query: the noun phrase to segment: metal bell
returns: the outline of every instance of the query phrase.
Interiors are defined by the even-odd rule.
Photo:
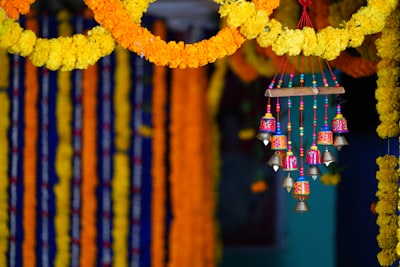
[[[287,192],[289,193],[293,187],[294,185],[294,181],[292,177],[291,178],[290,173],[288,173],[288,174],[283,180],[281,184],[281,187],[286,188]]]
[[[321,159],[321,163],[322,163],[327,167],[332,163],[336,161],[336,157],[334,156],[332,152],[330,152],[327,148],[322,154]]]
[[[348,143],[346,139],[343,135],[337,135],[335,138],[334,142],[334,146],[337,147],[338,150],[341,150],[342,146],[348,145]]]
[[[259,132],[256,136],[256,138],[262,141],[265,146],[267,146],[269,144],[270,140],[272,134],[268,132]]]
[[[267,165],[271,166],[276,173],[282,164],[282,155],[277,151],[271,156],[267,163]]]
[[[308,176],[310,176],[314,179],[312,180],[316,180],[318,176],[321,176],[322,174],[318,166],[316,165],[310,165],[307,170],[306,175]]]
[[[295,207],[294,211],[302,213],[305,212],[309,212],[310,210],[308,205],[305,201],[299,200],[301,201],[298,201]]]

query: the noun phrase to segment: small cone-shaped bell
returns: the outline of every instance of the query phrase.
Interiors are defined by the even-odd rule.
[[[269,132],[259,132],[256,136],[256,138],[262,141],[265,146],[267,146],[269,144],[270,140],[272,134]]]
[[[297,212],[301,212],[299,213],[305,212],[309,212],[310,210],[308,204],[304,201],[298,201],[296,205],[294,210]]]
[[[292,177],[290,176],[290,172],[287,177],[284,178],[281,184],[282,187],[286,189],[288,193],[290,192],[294,185],[294,181]]]
[[[330,164],[336,161],[336,157],[333,154],[333,153],[328,150],[326,150],[322,153],[321,158],[321,163],[322,163],[326,166],[328,167]]]
[[[312,180],[316,180],[318,176],[321,176],[322,174],[318,166],[316,165],[310,165],[307,170],[306,175],[308,176],[310,176],[314,179]]]
[[[334,146],[336,146],[339,151],[342,147],[343,146],[348,145],[348,143],[346,139],[343,135],[337,135],[334,140]]]
[[[281,156],[280,157],[279,153],[274,153],[270,158],[267,163],[267,165],[271,166],[276,173],[280,167],[282,163]]]

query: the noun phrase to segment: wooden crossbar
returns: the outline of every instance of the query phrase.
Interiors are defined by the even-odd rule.
[[[345,93],[344,87],[338,86],[340,87],[297,87],[285,88],[267,89],[265,92],[265,96],[268,97],[277,97],[298,96],[316,95],[337,94],[341,94]]]

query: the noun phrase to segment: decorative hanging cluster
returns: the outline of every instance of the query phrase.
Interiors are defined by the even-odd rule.
[[[310,211],[306,201],[310,194],[310,185],[307,176],[315,180],[323,174],[318,166],[323,165],[328,166],[337,159],[329,149],[331,145],[339,150],[348,143],[342,134],[348,133],[347,122],[341,113],[341,98],[337,97],[336,114],[329,125],[329,100],[328,95],[335,94],[344,94],[344,88],[340,86],[333,71],[328,62],[324,62],[328,71],[324,71],[322,59],[302,54],[294,59],[295,64],[291,64],[288,70],[289,61],[288,57],[283,57],[280,64],[265,93],[267,100],[266,112],[261,120],[257,137],[274,152],[266,164],[271,166],[275,172],[282,168],[288,175],[282,180],[282,186],[289,192],[293,189],[293,197],[299,201],[294,210],[300,212]],[[313,96],[312,107],[313,115],[311,125],[311,145],[305,152],[305,118],[304,114],[307,108],[305,98],[307,96]],[[303,9],[297,28],[301,29],[305,27],[314,28],[307,12],[307,7],[311,4],[311,0],[298,0]],[[293,142],[293,130],[292,119],[293,105],[298,102],[298,126],[299,142],[295,146]],[[281,97],[287,98],[287,135],[282,134],[281,117]],[[324,115],[322,125],[317,133],[318,121],[318,95],[324,95]],[[271,98],[275,98],[275,118],[272,109]],[[292,177],[292,172],[299,171],[299,175],[295,181]],[[299,71],[294,67],[297,63],[301,66]],[[306,73],[306,65],[309,66],[310,74]],[[324,151],[321,155],[319,146],[324,147]],[[305,172],[305,165],[309,166]]]

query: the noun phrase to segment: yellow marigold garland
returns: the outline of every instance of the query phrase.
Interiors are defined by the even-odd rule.
[[[36,254],[35,247],[37,238],[36,233],[37,227],[35,217],[36,219],[36,207],[37,203],[36,186],[37,175],[36,177],[37,157],[38,125],[38,115],[37,106],[39,90],[39,85],[37,69],[30,61],[26,61],[25,66],[25,103],[24,116],[25,126],[24,131],[23,170],[24,175],[23,214],[24,218],[23,222],[24,236],[23,245],[22,243],[24,266],[35,266],[36,260]],[[29,17],[26,23],[27,27],[28,28],[36,32],[38,31],[38,22],[31,17]]]
[[[377,88],[375,92],[375,96],[377,100],[376,108],[381,122],[376,129],[378,136],[382,138],[394,137],[399,135],[400,131],[399,121],[400,119],[400,89],[399,85],[400,69],[399,65],[400,61],[400,50],[399,46],[400,40],[400,12],[398,7],[388,18],[386,25],[382,31],[381,37],[376,40],[377,54],[381,59],[378,63],[378,71]]]
[[[376,178],[378,181],[378,189],[376,193],[378,200],[375,209],[378,215],[377,219],[377,223],[380,229],[377,238],[378,244],[381,249],[377,256],[380,266],[391,266],[396,259],[396,247],[398,240],[396,236],[396,232],[398,228],[397,223],[398,218],[396,214],[397,210],[397,206],[399,198],[397,190],[398,190],[399,174],[396,168],[398,164],[398,161],[396,157],[391,155],[386,155],[382,157],[378,157],[376,161],[379,168],[376,174]]]
[[[211,185],[211,191],[214,194],[215,202],[218,198],[218,187],[220,179],[220,173],[221,159],[219,146],[220,144],[220,133],[218,124],[217,120],[217,116],[219,108],[220,101],[224,90],[225,82],[225,78],[228,67],[228,58],[218,59],[214,64],[215,68],[211,76],[209,83],[209,87],[207,91],[207,97],[208,107],[211,123],[211,139],[210,141],[212,145],[210,154],[211,154],[212,161],[211,170],[213,182]],[[219,238],[216,238],[216,243],[215,256],[217,260],[221,258],[222,254],[222,245],[219,241]],[[219,228],[217,219],[215,219],[215,229],[217,235],[218,229]]]
[[[0,49],[0,64],[1,68],[0,77],[0,139],[2,143],[0,147],[0,217],[2,218],[0,221],[0,266],[8,266],[7,253],[8,249],[9,227],[8,225],[9,221],[9,217],[8,213],[9,209],[8,198],[9,179],[8,170],[9,159],[8,155],[9,149],[9,144],[8,133],[10,122],[9,116],[10,108],[10,102],[7,91],[9,84],[9,78],[8,74],[10,69],[9,65],[10,61],[7,53],[4,49]]]
[[[129,200],[131,183],[130,182],[130,163],[128,151],[130,146],[131,131],[130,124],[130,120],[129,93],[131,86],[129,55],[128,51],[119,46],[116,49],[115,90],[113,102],[115,109],[115,144],[116,152],[114,156],[114,175],[112,181],[113,218],[113,228],[112,232],[113,240],[112,246],[113,254],[113,266],[118,267],[128,266],[128,249],[129,221]]]
[[[165,247],[165,237],[166,229],[165,225],[166,219],[166,171],[165,167],[166,157],[166,134],[165,130],[166,124],[166,113],[167,71],[166,67],[160,66],[154,66],[153,77],[152,112],[153,135],[152,146],[152,217],[152,223],[151,262],[151,266],[156,267],[164,267],[165,265],[166,254]],[[163,22],[158,19],[154,24],[153,28],[156,35],[158,35],[162,38],[166,38],[166,28]]]
[[[72,126],[71,124],[73,115],[71,93],[72,89],[71,78],[71,72],[63,71],[59,71],[57,78],[57,86],[58,86],[56,102],[57,131],[58,135],[58,143],[56,153],[55,168],[58,178],[58,182],[54,187],[56,202],[55,228],[57,252],[55,256],[54,264],[56,267],[63,266],[69,266],[70,260],[70,245],[71,239],[69,235],[71,218],[70,219],[71,209],[71,189],[70,191],[72,177],[73,161],[72,132]],[[58,29],[60,36],[68,36],[73,32],[72,27],[69,22],[70,16],[66,10],[57,15],[59,23]]]
[[[29,30],[25,30],[15,21],[6,17],[4,10],[0,8],[0,48],[4,48],[8,49],[9,53],[18,54],[25,57],[29,57],[34,65],[38,67],[45,66],[51,70],[55,70],[59,69],[63,70],[84,69],[93,64],[100,58],[110,54],[114,50],[115,42],[111,35],[101,27],[97,26],[91,29],[86,36],[82,34],[76,34],[72,36],[49,39],[36,37],[35,33]]]
[[[351,55],[346,51],[342,51],[338,57],[330,62],[331,66],[335,67],[339,69],[348,75],[355,78],[366,77],[376,73],[377,69],[376,66],[376,62],[372,60],[368,60],[362,57],[356,57]],[[315,23],[316,28],[323,28],[329,26],[329,18],[331,17],[330,8],[331,0],[323,0],[319,1],[314,1],[310,7],[310,14]]]

